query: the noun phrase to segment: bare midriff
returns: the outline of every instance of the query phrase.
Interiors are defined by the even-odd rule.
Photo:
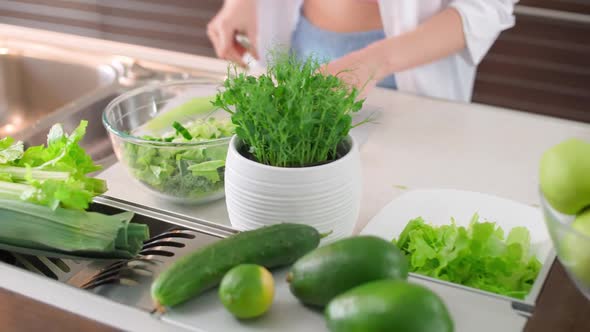
[[[303,13],[307,19],[314,25],[322,29],[335,32],[361,32],[381,29],[383,28],[380,15],[378,3],[375,1],[349,0],[305,0],[303,6]]]

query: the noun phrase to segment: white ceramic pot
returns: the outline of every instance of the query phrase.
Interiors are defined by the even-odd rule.
[[[330,242],[343,237],[351,235],[358,218],[361,194],[361,170],[360,157],[357,144],[350,135],[346,140],[346,144],[349,148],[348,152],[338,160],[318,166],[295,168],[274,167],[258,163],[243,156],[239,151],[244,143],[234,135],[229,146],[225,169],[225,187],[227,208],[232,226],[241,230],[249,230],[268,225],[285,222],[312,225],[321,232],[333,232],[323,242]]]

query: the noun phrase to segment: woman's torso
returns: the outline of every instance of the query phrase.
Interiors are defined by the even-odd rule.
[[[356,0],[305,0],[303,6],[303,13],[308,20],[314,25],[322,29],[337,32],[356,32],[376,30],[383,30],[378,1]]]
[[[475,65],[467,60],[468,54],[461,52],[430,64],[403,71],[395,75],[397,87],[402,91],[439,98],[464,101],[470,101],[475,75]],[[262,55],[260,64],[264,67],[267,52],[278,45],[290,47],[293,33],[299,20],[303,0],[258,0],[258,21],[259,27],[258,52]],[[415,29],[420,23],[449,6],[452,0],[379,0],[379,9],[385,35],[389,37],[393,37]],[[341,6],[341,1],[335,0],[315,0],[328,2],[335,12],[337,7]],[[482,9],[474,8],[474,12]],[[507,15],[506,21],[510,19]]]
[[[322,62],[327,62],[345,56],[350,53],[364,48],[373,43],[385,38],[381,22],[380,13],[378,3],[373,1],[350,0],[330,0],[305,0],[302,9],[302,14],[291,38],[291,51],[302,60],[313,57]],[[378,83],[378,86],[393,89],[397,89],[394,75],[390,75]]]

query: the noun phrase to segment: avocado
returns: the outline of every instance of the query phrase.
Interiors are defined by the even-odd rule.
[[[331,301],[327,307],[325,313],[328,327],[331,332],[392,332],[396,331],[419,332],[452,332],[455,326],[444,302],[434,293],[425,287],[400,280],[381,280],[362,285],[340,295]]]
[[[367,282],[383,279],[407,279],[409,269],[407,259],[403,254],[393,243],[374,236],[358,236],[343,239],[326,246],[317,249],[302,257],[292,266],[287,279],[290,283],[290,290],[302,303],[314,306],[324,306],[336,296],[350,289]]]

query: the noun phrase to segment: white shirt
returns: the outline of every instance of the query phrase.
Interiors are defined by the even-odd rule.
[[[514,5],[519,0],[380,0],[379,5],[384,31],[387,37],[396,36],[414,29],[422,22],[439,12],[450,6],[456,9],[461,16],[467,46],[463,51],[431,63],[400,72],[395,73],[398,90],[426,96],[467,102],[471,100],[477,66],[502,31],[513,26],[515,21],[513,13]],[[263,64],[268,50],[272,49],[278,45],[288,47],[300,14],[300,10],[303,0],[258,0],[258,50]]]

